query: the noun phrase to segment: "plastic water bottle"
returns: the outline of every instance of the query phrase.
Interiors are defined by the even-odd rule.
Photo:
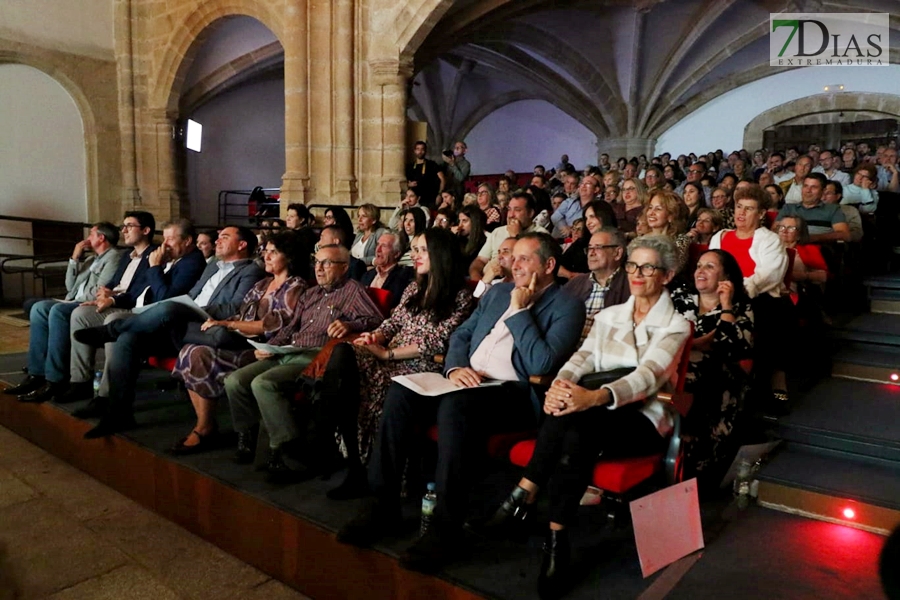
[[[733,489],[739,509],[744,509],[748,507],[750,502],[750,491],[752,475],[752,465],[748,460],[743,459],[738,463],[737,474],[733,484]]]
[[[96,371],[95,376],[93,382],[93,388],[94,396],[99,396],[99,391],[101,384],[103,373],[102,371]]]
[[[435,491],[435,483],[427,483],[427,490],[422,499],[421,519],[420,532],[420,536],[425,534],[433,519],[434,511],[436,506],[437,498]]]

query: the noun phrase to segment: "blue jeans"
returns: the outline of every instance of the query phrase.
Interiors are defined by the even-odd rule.
[[[32,307],[30,314],[30,336],[28,356],[28,366],[29,374],[43,377],[52,382],[64,382],[69,380],[70,346],[70,318],[75,309],[79,306],[80,302],[65,302],[49,299],[37,302]]]

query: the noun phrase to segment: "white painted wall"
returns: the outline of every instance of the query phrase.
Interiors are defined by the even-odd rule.
[[[656,147],[657,154],[667,151],[674,155],[706,152],[720,148],[727,152],[742,148],[744,128],[751,120],[764,111],[790,101],[823,92],[825,85],[844,84],[846,92],[872,92],[900,94],[900,66],[892,65],[884,67],[811,67],[781,73],[750,83],[725,94],[701,107],[659,137]]]
[[[86,162],[83,123],[75,102],[61,85],[45,73],[28,66],[13,64],[0,64],[0,144],[0,216],[31,217],[84,222],[87,218]],[[31,230],[0,221],[0,235],[28,235]],[[0,239],[0,252],[30,253],[30,247]]]
[[[186,171],[191,216],[197,223],[207,225],[215,224],[217,220],[217,196],[221,189],[251,189],[256,186],[281,187],[281,178],[285,171],[284,136],[285,121],[284,80],[276,76],[270,79],[248,84],[229,91],[201,107],[189,117],[203,124],[202,152],[187,151]]]
[[[0,0],[0,38],[111,60],[114,56],[113,0]]]
[[[562,154],[568,154],[570,162],[578,168],[597,163],[597,138],[586,127],[556,107],[542,100],[527,100],[510,104],[492,113],[473,128],[465,139],[468,147],[467,158],[471,161],[473,174],[496,174],[512,169],[518,172],[531,172],[535,164],[542,164],[549,169],[558,163]]]

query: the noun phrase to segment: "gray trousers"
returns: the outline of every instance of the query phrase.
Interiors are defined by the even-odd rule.
[[[298,380],[303,371],[313,360],[321,348],[310,348],[298,353],[285,355],[256,362],[230,373],[224,380],[224,386],[228,399],[234,427],[236,431],[245,431],[261,421],[269,435],[270,447],[273,449],[298,437],[298,429],[291,413],[291,405],[295,394],[299,389]]]
[[[71,343],[70,366],[70,382],[75,383],[92,381],[94,377],[96,348],[76,341],[74,337],[74,332],[84,328],[101,326],[115,320],[131,317],[132,312],[128,309],[110,308],[99,314],[94,306],[79,306],[73,313],[70,321]],[[98,395],[105,397],[109,397],[109,386],[107,373],[104,367],[102,380]],[[107,356],[113,351],[113,343],[107,343],[104,349]]]

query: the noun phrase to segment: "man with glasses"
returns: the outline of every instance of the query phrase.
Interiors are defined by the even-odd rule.
[[[314,474],[311,469],[301,464],[289,464],[299,460],[301,441],[301,429],[295,422],[291,408],[301,374],[328,340],[375,329],[384,318],[368,295],[364,286],[348,277],[349,252],[341,246],[323,246],[315,255],[315,277],[318,285],[307,290],[299,298],[292,321],[268,342],[274,346],[293,346],[299,350],[290,354],[274,355],[257,350],[255,355],[259,361],[230,373],[224,381],[235,430],[239,433],[238,458],[239,462],[252,461],[255,433],[261,421],[267,431],[272,452],[267,468],[270,480],[275,483],[295,482]]]
[[[109,400],[96,399],[86,408],[75,414],[81,417],[101,417],[96,427],[85,434],[86,440],[101,437],[135,426],[132,411],[137,378],[143,357],[153,355],[174,356],[181,347],[190,322],[202,322],[202,314],[185,304],[174,302],[157,302],[139,314],[127,319],[113,321],[102,326],[88,328],[73,332],[73,339],[91,346],[112,345],[107,354],[107,371],[109,382]],[[246,294],[265,274],[254,261],[257,238],[249,228],[229,226],[222,229],[216,242],[216,262],[206,266],[200,278],[186,294],[213,319],[224,320],[235,314]]]
[[[592,235],[586,250],[588,268],[591,272],[576,275],[564,286],[564,290],[585,303],[586,318],[580,341],[585,339],[593,324],[595,315],[606,307],[624,303],[631,295],[627,277],[621,264],[625,254],[626,241],[621,231],[612,227],[603,227]]]
[[[849,185],[851,181],[848,174],[840,170],[840,159],[835,156],[835,151],[830,149],[825,149],[819,155],[819,164],[812,171],[824,174],[829,181],[838,181],[842,186]]]
[[[683,198],[685,185],[688,183],[694,183],[701,186],[704,192],[706,205],[710,206],[710,201],[711,187],[700,184],[707,171],[705,162],[695,162],[688,167],[686,174],[686,180],[675,189],[675,193]]]

